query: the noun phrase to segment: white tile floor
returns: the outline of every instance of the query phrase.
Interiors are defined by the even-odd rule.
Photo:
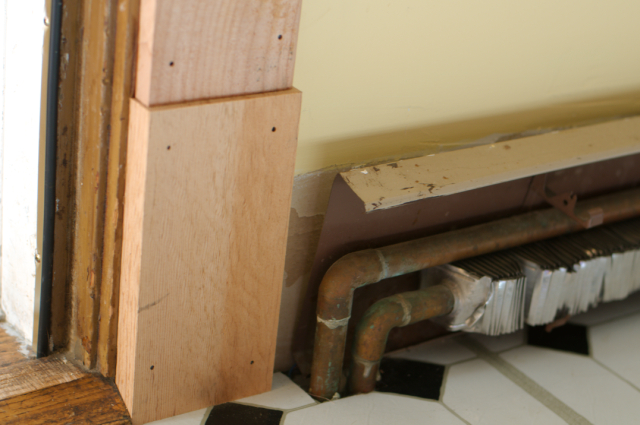
[[[435,363],[446,367],[438,401],[408,395],[380,392],[349,397],[321,404],[317,403],[282,373],[275,373],[272,392],[243,399],[228,405],[233,412],[209,408],[152,423],[158,425],[329,425],[462,424],[481,425],[522,424],[640,424],[640,293],[625,300],[603,305],[587,313],[572,318],[571,323],[585,327],[575,327],[588,342],[589,355],[538,346],[528,345],[525,331],[500,337],[489,337],[478,335],[459,335],[425,343],[390,354],[388,358],[398,362],[407,361]],[[242,409],[267,413],[244,417]],[[266,418],[258,421],[246,417]]]
[[[552,425],[565,423],[559,417],[517,385],[483,360],[475,359],[470,361],[455,365],[450,368],[446,379],[443,403],[457,413],[468,423],[482,425],[503,424],[547,424]]]

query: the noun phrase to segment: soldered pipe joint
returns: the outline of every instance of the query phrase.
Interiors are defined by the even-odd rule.
[[[357,326],[353,349],[353,361],[350,376],[350,392],[356,394],[374,391],[380,362],[383,357],[389,333],[394,328],[408,325],[420,321],[443,315],[449,314],[453,309],[455,302],[454,296],[450,289],[440,284],[427,289],[399,294],[380,300],[367,310],[364,316]]]
[[[310,387],[310,394],[320,400],[330,399],[337,393],[342,372],[342,364],[348,323],[350,318],[354,291],[358,287],[384,279],[387,273],[383,257],[375,250],[366,250],[348,254],[336,261],[326,273],[321,283],[318,294],[317,319],[312,367],[311,371],[312,379]]]
[[[366,250],[349,254],[339,260],[329,269],[322,282],[318,296],[317,314],[320,319],[316,327],[315,343],[311,373],[312,377],[310,392],[312,396],[322,400],[331,399],[338,390],[346,342],[346,324],[350,316],[354,290],[358,287],[377,282],[383,279],[443,264],[462,259],[561,235],[581,229],[581,225],[557,210],[543,210],[507,218],[462,229],[389,246],[375,250]],[[576,206],[576,215],[597,207],[603,209],[603,223],[622,220],[640,215],[640,189],[633,189],[580,202]]]

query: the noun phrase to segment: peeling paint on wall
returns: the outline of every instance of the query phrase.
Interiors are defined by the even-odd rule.
[[[292,194],[292,208],[296,213],[298,217],[311,217],[324,214],[328,204],[331,188],[334,179],[338,172],[348,169],[348,166],[343,169],[331,168],[310,173],[296,176],[294,180],[294,186]]]

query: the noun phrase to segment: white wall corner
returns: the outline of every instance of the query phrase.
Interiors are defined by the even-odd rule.
[[[2,45],[4,51],[3,82],[3,105],[2,134],[0,141],[2,145],[2,179],[1,192],[2,232],[1,281],[0,301],[8,322],[12,325],[31,343],[34,323],[34,310],[36,267],[39,162],[42,67],[43,63],[43,45],[45,30],[45,0],[3,0],[1,7],[3,15],[0,19],[4,28],[4,39]]]

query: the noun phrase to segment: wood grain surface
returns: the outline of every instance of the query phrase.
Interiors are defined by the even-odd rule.
[[[40,359],[32,359],[28,361],[14,364],[12,366],[0,368],[0,401],[17,395],[24,394],[79,379],[87,375],[71,363],[64,359],[52,357],[47,357]]]
[[[76,144],[72,160],[75,171],[75,177],[72,203],[73,215],[71,219],[73,224],[71,266],[71,284],[74,295],[72,321],[76,329],[71,334],[71,347],[87,368],[95,368],[97,355],[98,323],[100,308],[100,286],[103,245],[106,190],[111,104],[111,83],[113,79],[113,42],[116,22],[114,12],[118,2],[101,0],[84,0],[80,9],[80,38],[77,50],[80,57],[76,77],[78,81],[76,105],[77,115]]]
[[[134,100],[131,105],[123,243],[123,254],[116,381],[136,425],[267,391],[271,386],[294,166],[301,93],[292,89],[273,93],[238,97],[174,106],[147,108]]]
[[[131,423],[125,407],[120,398],[116,389],[103,378],[91,374],[81,379],[10,398],[0,401],[0,423],[6,425],[77,424],[123,425]]]
[[[138,48],[136,86],[136,98],[145,105],[156,105],[286,89],[292,86],[301,0],[141,0],[140,33]]]
[[[102,265],[101,275],[97,351],[97,364],[101,373],[108,377],[114,377],[116,361],[118,309],[121,265],[126,159],[130,99],[133,95],[134,66],[139,16],[139,0],[119,0],[117,9],[116,22],[114,65],[111,102],[111,113],[107,172]]]
[[[78,43],[81,24],[79,19],[82,2],[62,2],[62,17],[58,95],[56,155],[57,159],[55,183],[56,187],[56,203],[53,256],[50,340],[55,350],[69,345],[71,322],[71,292],[70,263],[73,253],[73,239],[75,203],[76,167],[75,154],[78,144],[77,105],[76,100],[79,90],[77,76],[81,55],[77,54]]]

